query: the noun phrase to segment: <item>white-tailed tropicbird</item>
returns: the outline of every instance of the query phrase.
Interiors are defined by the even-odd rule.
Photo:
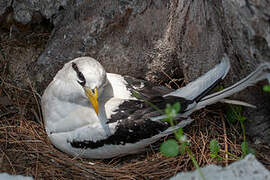
[[[191,119],[183,120],[174,127],[170,127],[166,122],[159,121],[165,117],[157,111],[150,107],[143,101],[132,96],[132,91],[136,91],[141,96],[159,108],[164,109],[167,103],[172,104],[176,102],[180,102],[181,106],[179,117],[188,118],[191,113],[204,107],[222,100],[234,93],[238,92],[262,79],[269,78],[269,71],[270,67],[269,63],[262,64],[253,72],[248,76],[234,85],[216,93],[206,96],[208,92],[220,82],[225,77],[229,70],[230,66],[229,60],[226,55],[220,63],[208,72],[196,80],[184,87],[174,91],[166,88],[153,86],[148,82],[139,80],[129,77],[110,73],[106,73],[101,64],[94,59],[89,57],[83,57],[77,58],[65,64],[63,68],[59,70],[53,80],[46,89],[42,97],[42,107],[44,120],[47,134],[52,143],[59,149],[71,155],[97,159],[102,159],[134,153],[142,150],[146,146],[171,133],[176,129],[184,126],[192,121]]]

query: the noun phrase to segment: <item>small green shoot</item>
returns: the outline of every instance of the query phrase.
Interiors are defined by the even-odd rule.
[[[230,123],[237,123],[235,122],[239,121],[241,126],[243,137],[243,141],[241,145],[242,153],[242,158],[246,156],[247,154],[252,153],[254,154],[255,152],[256,151],[250,148],[249,148],[248,144],[246,140],[246,136],[244,122],[248,119],[242,115],[242,107],[240,106],[235,106],[231,105],[230,104],[229,109],[226,113],[226,117],[228,121],[229,120]]]
[[[170,139],[162,143],[160,148],[160,152],[167,157],[177,156],[179,153],[179,146],[176,140],[172,139]],[[162,120],[170,124],[170,126],[174,126],[174,122],[173,121],[176,117],[178,113],[180,110],[180,103],[176,103],[173,105],[167,104],[166,107],[165,112],[166,118]],[[176,139],[182,138],[180,137],[184,134],[183,133],[181,130],[179,134],[176,131],[174,132]]]
[[[244,141],[244,143],[243,141],[241,145],[242,155],[243,157],[247,155],[248,153],[248,148],[249,150],[248,145],[248,143]]]
[[[264,91],[266,92],[270,92],[270,85],[265,85],[263,88]]]
[[[167,104],[166,107],[165,112],[166,118],[162,120],[166,122],[167,122],[172,126],[174,126],[173,120],[175,119],[177,115],[180,110],[180,103],[178,102],[173,105]]]
[[[248,143],[244,141],[243,143],[242,141],[241,147],[242,153],[242,157],[241,155],[242,159],[244,157],[248,154],[250,154],[250,153],[255,155],[256,153],[254,149],[250,148],[249,149]]]
[[[184,135],[182,128],[178,128],[180,129],[174,131],[175,139],[177,140],[171,139],[167,140],[161,144],[160,149],[160,151],[164,156],[169,157],[173,157],[178,155],[179,153],[184,154],[185,152],[188,154],[194,165],[199,172],[203,180],[205,180],[205,178],[194,156],[189,147],[189,142],[187,139],[186,135]],[[181,108],[180,103],[176,103],[172,105],[168,104],[166,106],[165,112],[166,118],[162,121],[168,122],[172,128],[174,125],[174,120],[177,116],[180,109]]]
[[[230,123],[234,124],[238,121],[241,116],[242,118],[242,107],[240,106],[234,106],[230,105],[229,104],[228,109],[226,112],[226,118]]]
[[[213,158],[218,159],[216,160],[220,161],[225,159],[223,158],[219,155],[220,150],[220,146],[217,140],[215,139],[214,139],[210,141],[210,157]],[[228,158],[225,160],[231,160],[233,161],[241,159],[235,155],[228,152],[224,152],[232,158]]]
[[[232,154],[228,152],[224,152],[230,156],[230,158],[225,159],[228,160],[237,160],[245,157],[247,154],[252,153],[254,154],[255,152],[253,149],[249,148],[248,144],[246,140],[245,129],[244,122],[248,119],[242,115],[242,107],[240,106],[236,106],[230,105],[228,110],[226,112],[226,118],[230,123],[234,124],[237,122],[239,122],[242,130],[243,138],[243,142],[241,143],[241,147],[242,153],[241,157],[237,157],[237,156]],[[220,148],[219,144],[217,140],[213,139],[210,143],[210,156],[218,160],[222,160],[225,158],[223,158],[219,155],[220,149]]]
[[[210,142],[210,157],[213,158],[217,158],[217,160],[221,160],[223,159],[219,156],[218,152],[219,154],[220,148],[218,141],[216,139],[212,139]]]

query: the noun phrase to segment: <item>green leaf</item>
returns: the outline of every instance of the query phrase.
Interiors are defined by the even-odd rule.
[[[179,151],[179,146],[176,140],[172,139],[170,139],[162,143],[160,147],[160,151],[164,156],[169,157],[174,157],[178,155]]]
[[[173,105],[167,104],[165,109],[165,113],[168,118],[173,119],[176,117],[180,109],[180,103],[178,102]]]
[[[242,116],[242,107],[240,106],[234,106],[230,105],[226,112],[226,118],[229,122],[234,123],[238,120],[239,121],[242,123],[247,119],[246,117]]]
[[[215,154],[210,153],[210,157],[212,158],[216,158],[218,156]]]
[[[244,122],[247,118],[243,116],[240,116],[239,119],[240,123],[244,123]]]
[[[243,141],[245,142],[242,142],[241,146],[242,152],[244,156],[248,154],[248,150],[249,150],[247,142]]]
[[[183,135],[183,129],[181,128],[180,127],[176,133],[176,139],[179,140]]]
[[[174,104],[173,107],[173,108],[176,112],[176,114],[179,112],[181,107],[179,102],[178,102]]]
[[[221,84],[218,89],[218,91],[222,91],[224,88]]]
[[[212,139],[210,142],[210,152],[213,154],[217,155],[220,150],[220,147],[218,141],[216,139]]]
[[[171,114],[171,110],[172,108],[170,104],[166,104],[165,113],[167,116]]]
[[[236,109],[235,110],[235,113],[239,115],[242,113],[242,106],[238,105],[232,106],[231,104],[232,108]]]
[[[248,154],[251,154],[256,155],[256,151],[252,148],[248,148]]]
[[[230,105],[225,114],[226,115],[226,119],[231,123],[233,124],[236,123],[237,119],[237,116],[234,112],[231,106]]]
[[[162,121],[170,123],[172,120],[172,119],[167,117],[167,118],[162,119]]]
[[[217,159],[219,161],[223,160],[222,157],[218,156]]]
[[[264,91],[266,92],[270,92],[270,85],[265,85],[263,88]]]
[[[182,155],[185,154],[187,143],[182,143],[180,146],[180,152]]]

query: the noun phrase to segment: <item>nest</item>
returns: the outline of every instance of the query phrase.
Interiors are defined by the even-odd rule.
[[[55,178],[60,179],[68,178],[81,179],[87,178],[94,179],[165,179],[175,175],[178,171],[185,171],[194,169],[191,159],[186,155],[180,155],[176,157],[166,158],[158,151],[160,144],[164,139],[146,148],[145,152],[138,154],[121,157],[105,160],[99,160],[83,159],[79,157],[72,157],[60,151],[53,146],[47,137],[42,120],[42,115],[40,110],[39,99],[33,91],[30,84],[28,89],[21,89],[2,80],[0,95],[0,113],[1,119],[0,123],[1,161],[1,171],[13,174],[18,174],[32,176],[36,179],[42,178],[51,179]],[[233,128],[226,128],[226,124],[221,112],[214,111],[207,109],[194,114],[195,121],[191,126],[184,129],[191,142],[191,149],[201,167],[205,166],[206,164],[217,163],[225,165],[229,161],[223,161],[217,162],[209,156],[209,141],[214,138],[220,142],[222,151],[221,156],[226,157],[224,152],[230,150],[230,152],[236,155],[241,155],[240,147],[236,140],[239,136],[238,131]],[[229,138],[227,134],[232,134]]]

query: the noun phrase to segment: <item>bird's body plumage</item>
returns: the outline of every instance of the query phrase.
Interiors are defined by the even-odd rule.
[[[88,158],[102,159],[134,153],[141,151],[144,147],[173,132],[173,130],[191,123],[192,119],[186,119],[180,122],[174,127],[170,127],[167,123],[160,121],[164,116],[140,99],[138,99],[132,95],[134,91],[145,99],[161,109],[164,109],[167,103],[181,102],[181,116],[187,118],[198,106],[212,88],[226,76],[230,67],[229,61],[226,56],[220,64],[216,65],[213,69],[195,81],[182,88],[175,91],[162,87],[155,86],[145,81],[135,79],[131,77],[108,73],[106,73],[102,66],[95,60],[89,57],[81,57],[68,62],[57,74],[54,79],[46,89],[42,97],[42,107],[44,120],[47,134],[53,144],[59,149],[74,156],[80,156]],[[98,110],[89,100],[85,90],[83,90],[88,88],[92,92],[97,91]],[[210,97],[217,99],[219,97]],[[206,106],[203,103],[201,107]],[[215,101],[208,104],[216,103]]]

